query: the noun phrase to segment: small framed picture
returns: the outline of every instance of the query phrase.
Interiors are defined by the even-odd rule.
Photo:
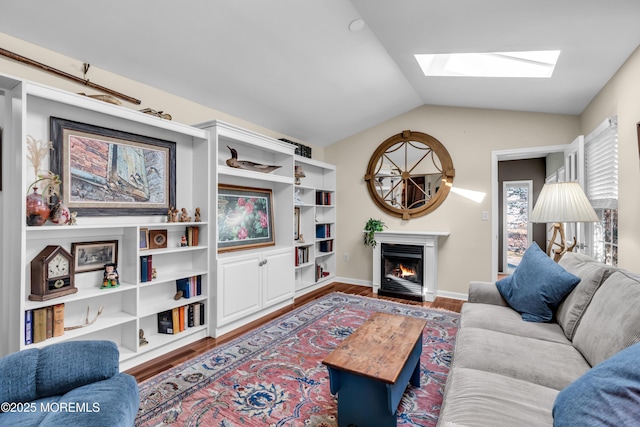
[[[149,230],[149,248],[154,249],[167,248],[167,229],[162,229],[160,230]]]
[[[139,245],[139,249],[141,250],[145,250],[149,249],[149,232],[148,228],[140,228]]]
[[[117,264],[118,246],[118,240],[111,241],[83,242],[76,243],[72,243],[72,253],[75,259],[75,273],[103,270],[105,265],[110,263]]]

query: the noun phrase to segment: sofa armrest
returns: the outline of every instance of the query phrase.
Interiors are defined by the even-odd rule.
[[[508,306],[507,302],[503,299],[494,282],[471,281],[469,287],[469,295],[468,302],[483,303],[504,306]]]

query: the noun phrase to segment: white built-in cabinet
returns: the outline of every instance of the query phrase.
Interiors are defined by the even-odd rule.
[[[114,341],[119,346],[121,366],[123,370],[210,335],[208,322],[211,313],[206,313],[204,325],[192,327],[175,334],[158,334],[157,313],[197,302],[203,303],[205,310],[211,310],[210,237],[212,231],[209,220],[212,208],[211,195],[212,172],[209,166],[210,150],[209,134],[205,130],[165,120],[133,110],[26,81],[0,76],[0,126],[2,130],[2,158],[3,190],[0,197],[2,232],[1,298],[2,304],[2,354],[72,340],[105,339]],[[25,200],[27,189],[34,180],[34,172],[27,158],[27,135],[46,143],[50,138],[50,116],[174,142],[176,146],[176,207],[186,208],[192,217],[195,207],[201,208],[201,222],[167,223],[167,215],[78,216],[76,225],[59,225],[27,226]],[[118,241],[117,261],[121,284],[118,288],[101,289],[103,270],[75,273],[76,292],[44,301],[29,301],[31,286],[30,262],[46,245],[60,245],[70,252],[73,243],[108,241]],[[102,306],[102,313],[91,325],[65,331],[63,335],[29,344],[25,335],[25,319],[28,312],[64,302],[64,327],[84,325],[88,313],[90,322]],[[167,248],[146,250],[140,248],[140,236],[144,229],[166,229]],[[201,295],[176,300],[176,279],[201,275]],[[149,281],[141,281],[141,257],[151,255],[158,277]],[[179,244],[187,226],[199,226],[199,246],[183,247]],[[141,328],[148,343],[141,345],[139,336]],[[41,169],[50,169],[49,159],[45,159]]]
[[[83,96],[14,78],[0,75],[0,127],[2,131],[2,190],[0,194],[0,212],[2,236],[0,250],[0,284],[2,337],[0,341],[0,356],[16,351],[72,340],[105,339],[114,341],[120,349],[120,369],[124,370],[208,336],[216,337],[292,304],[296,297],[329,283],[335,276],[336,262],[333,244],[335,237],[335,166],[294,155],[295,147],[288,143],[218,121],[188,126]],[[25,196],[35,174],[27,158],[27,135],[42,141],[50,141],[50,120],[52,116],[96,126],[176,142],[176,208],[186,208],[191,217],[198,206],[201,212],[201,222],[167,222],[167,215],[78,215],[77,225],[26,226]],[[109,241],[118,241],[117,261],[121,284],[118,288],[100,289],[103,271],[75,273],[76,292],[45,301],[30,301],[30,261],[48,245],[60,245],[70,252],[73,243]],[[274,245],[218,252],[218,184],[270,190],[272,194]],[[93,323],[37,343],[25,341],[25,313],[59,303],[64,303],[64,326],[82,325],[88,315],[91,321],[102,306],[102,313]],[[174,334],[158,333],[158,313],[200,302],[205,312],[205,323]],[[280,167],[269,173],[229,167],[225,161],[231,157],[229,147],[237,149],[239,159]],[[201,294],[175,300],[176,280],[200,275]],[[166,230],[167,248],[141,249],[140,239],[146,230]],[[199,245],[185,247],[180,244],[187,226],[199,226]],[[158,274],[151,280],[141,280],[142,258],[151,255]],[[300,247],[308,248],[309,260],[296,266],[296,253]],[[299,185],[294,184],[294,167],[303,166],[306,175]],[[330,234],[319,238],[316,227],[326,227]],[[294,236],[298,227],[305,239],[304,244]],[[142,344],[139,335],[142,329],[146,343]],[[43,169],[49,169],[49,159],[45,159]],[[299,222],[293,222],[298,207]]]
[[[299,235],[295,243],[297,256],[295,257],[296,269],[296,295],[301,295],[333,281],[336,271],[335,239],[336,235],[336,169],[334,165],[296,155],[295,160],[296,166],[301,167],[305,176],[300,178],[300,183],[295,185],[294,194],[294,208],[298,217],[293,225],[299,229]]]

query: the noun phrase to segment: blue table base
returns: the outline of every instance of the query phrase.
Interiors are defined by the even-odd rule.
[[[337,394],[338,404],[338,426],[343,427],[355,426],[360,427],[397,427],[397,409],[408,383],[420,388],[420,358],[422,350],[422,337],[420,337],[410,354],[395,384],[390,384],[371,378],[337,369],[328,367],[330,382],[330,390],[333,395]]]

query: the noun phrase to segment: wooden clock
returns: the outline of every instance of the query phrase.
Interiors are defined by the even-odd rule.
[[[31,293],[28,299],[36,301],[43,301],[59,297],[77,292],[74,282],[75,264],[73,255],[66,251],[63,247],[55,245],[49,245],[42,250],[31,262]]]

